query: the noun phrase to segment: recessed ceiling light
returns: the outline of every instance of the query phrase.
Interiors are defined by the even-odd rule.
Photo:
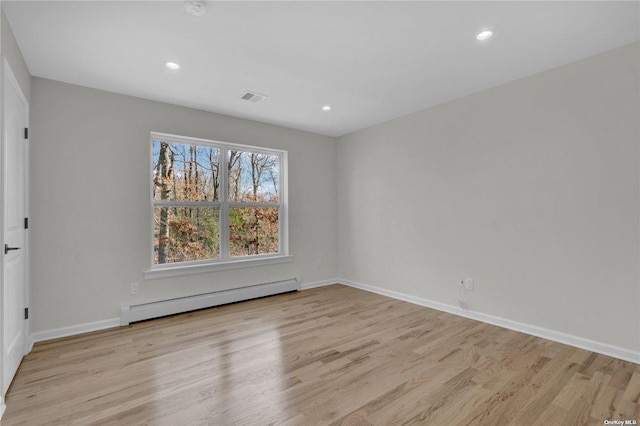
[[[164,65],[169,69],[172,70],[176,70],[180,69],[180,65],[174,62],[168,62]]]
[[[481,32],[476,36],[477,41],[478,40],[485,40],[489,38],[493,35],[493,32],[489,30],[486,30]]]
[[[331,110],[331,106],[327,105],[326,105],[322,107],[322,111],[329,111]]]

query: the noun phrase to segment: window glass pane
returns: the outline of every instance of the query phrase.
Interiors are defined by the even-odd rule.
[[[210,202],[219,200],[219,176],[220,152],[218,148],[207,146],[166,142],[153,140],[153,200],[158,201],[201,201]]]
[[[277,155],[272,155],[230,150],[228,167],[229,169],[228,184],[229,190],[229,200],[233,202],[279,202],[279,159]]]
[[[230,209],[230,252],[232,257],[260,254],[278,253],[279,249],[278,207],[239,207]]]
[[[206,207],[184,207],[154,207],[154,264],[160,264],[211,259],[218,259],[220,255],[219,209]]]

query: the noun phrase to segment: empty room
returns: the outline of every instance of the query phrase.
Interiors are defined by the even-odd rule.
[[[0,5],[0,230],[4,251],[0,268],[0,414],[2,425],[438,425],[636,425],[640,419],[640,1],[57,1],[3,0]]]

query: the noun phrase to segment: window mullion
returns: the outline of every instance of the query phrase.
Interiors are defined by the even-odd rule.
[[[154,200],[153,203],[154,207],[203,207],[201,208],[208,207],[219,208],[222,203],[216,202],[212,202],[190,201],[178,201],[158,200]]]
[[[288,202],[287,198],[288,190],[288,179],[287,175],[288,171],[288,156],[286,152],[278,155],[279,165],[278,163],[279,171],[279,209],[278,220],[279,242],[279,253],[289,255],[288,236],[289,238],[288,229]]]
[[[275,208],[280,207],[281,203],[269,202],[229,202],[228,204],[230,208],[238,207],[242,208],[247,207],[255,207],[260,208],[264,207],[271,208]]]
[[[229,213],[230,215],[228,197],[228,147],[220,147],[220,165],[221,169],[219,173],[220,179],[220,199],[221,203],[220,210],[220,236],[221,240],[220,245],[222,259],[230,259],[229,238],[230,238],[229,219]]]

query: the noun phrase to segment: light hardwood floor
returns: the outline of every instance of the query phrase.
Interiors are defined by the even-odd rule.
[[[372,424],[487,425],[561,425],[584,424],[602,425],[605,419],[640,419],[640,366],[557,343],[339,285],[334,285],[144,322],[125,327],[37,344],[24,360],[7,395],[8,408],[1,425],[31,425],[48,424],[71,425],[128,425],[337,424],[360,425]]]

